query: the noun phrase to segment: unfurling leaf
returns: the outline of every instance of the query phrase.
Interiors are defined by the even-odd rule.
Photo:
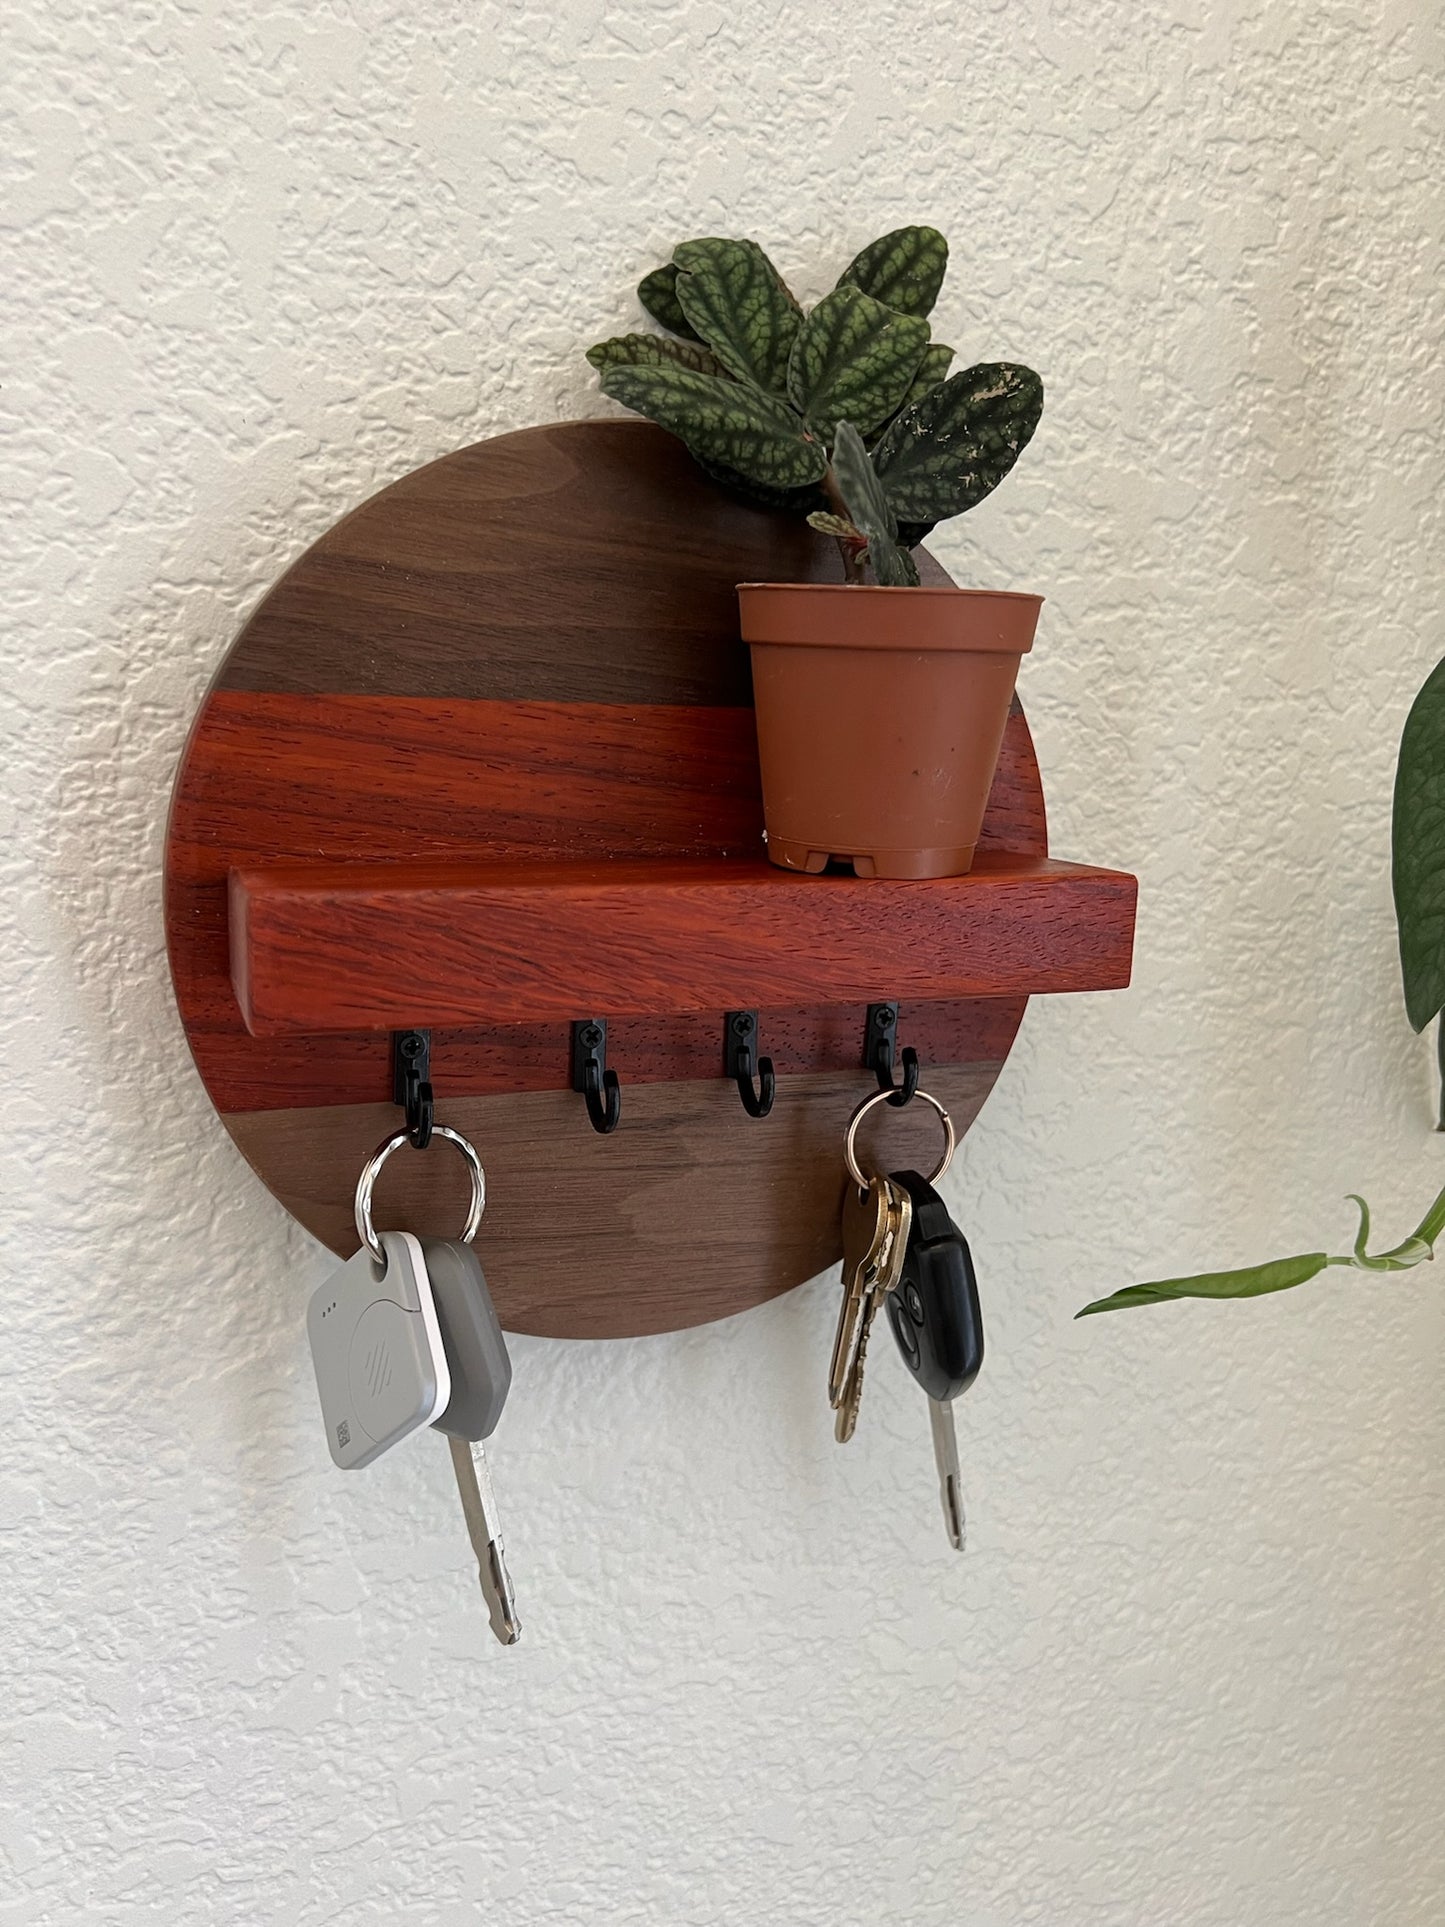
[[[955,351],[943,343],[931,343],[925,351],[909,389],[903,400],[903,406],[907,406],[939,386],[946,379]]]
[[[601,386],[607,394],[679,436],[699,459],[735,471],[747,481],[774,489],[797,489],[821,478],[827,466],[823,444],[810,436],[788,406],[747,385],[677,367],[609,366],[602,371]]]
[[[1438,664],[1415,699],[1404,726],[1396,774],[1393,813],[1393,882],[1407,1017],[1418,1032],[1445,1006],[1445,660]]]
[[[733,375],[779,397],[786,395],[789,358],[802,319],[801,310],[763,250],[754,242],[710,238],[681,243],[674,251],[677,299],[691,327]]]
[[[936,521],[973,507],[998,486],[1032,436],[1042,411],[1042,383],[1034,372],[1014,364],[982,364],[955,375],[903,411],[891,425],[874,451],[874,461],[896,516],[910,522]]]
[[[852,519],[871,538],[880,533],[891,541],[896,533],[896,522],[882,485],[857,429],[848,421],[840,421],[837,426],[833,456],[833,465],[838,487]]]
[[[670,262],[646,275],[637,290],[639,300],[646,311],[663,326],[674,334],[693,341],[701,340],[684,314],[676,292],[677,266]]]
[[[867,538],[850,519],[830,512],[813,512],[806,518],[810,526],[822,533],[847,541],[866,544]]]
[[[1128,1287],[1086,1305],[1075,1317],[1117,1309],[1128,1308],[1190,1297],[1220,1299],[1253,1297],[1294,1287],[1316,1277],[1332,1261],[1321,1251],[1283,1259],[1244,1269],[1204,1274]]]
[[[889,587],[918,586],[918,575],[912,557],[898,547],[896,522],[869,455],[856,428],[846,420],[838,422],[833,452],[833,469],[838,488],[850,517],[868,540],[868,560],[880,585]]]
[[[830,437],[836,424],[845,418],[864,434],[886,421],[901,405],[928,344],[927,322],[894,311],[852,286],[844,286],[823,298],[808,316],[794,340],[788,368],[788,393],[795,407]]]
[[[935,304],[947,268],[948,246],[944,236],[931,226],[910,226],[892,231],[871,244],[858,255],[841,276],[837,286],[854,285],[873,298],[902,313],[926,318]]]
[[[721,365],[706,347],[698,343],[650,334],[636,333],[609,339],[587,350],[586,359],[598,370],[611,366],[644,366],[677,365],[699,372],[717,375],[722,373]]]

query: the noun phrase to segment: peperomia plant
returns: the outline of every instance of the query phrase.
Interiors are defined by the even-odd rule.
[[[1396,775],[1392,831],[1393,882],[1406,1011],[1417,1033],[1445,1010],[1445,661],[1440,662],[1414,701],[1403,731]],[[1435,1245],[1445,1231],[1445,1192],[1443,1188],[1413,1233],[1400,1244],[1376,1256],[1369,1253],[1370,1211],[1363,1198],[1350,1194],[1361,1216],[1358,1233],[1350,1254],[1307,1253],[1241,1269],[1200,1274],[1130,1286],[1086,1306],[1076,1316],[1191,1297],[1217,1299],[1259,1296],[1303,1284],[1330,1267],[1351,1267],[1374,1273],[1399,1272],[1433,1258]],[[1445,1034],[1442,1030],[1440,1061],[1445,1076]]]
[[[806,314],[762,249],[753,241],[710,238],[685,242],[637,288],[643,307],[669,334],[633,333],[603,341],[587,351],[605,393],[677,435],[714,480],[760,506],[799,514],[840,543],[846,582],[860,583],[867,565],[881,586],[916,586],[919,579],[911,551],[939,521],[974,507],[1000,483],[1034,433],[1042,408],[1042,382],[1030,369],[1010,363],[979,364],[949,377],[954,349],[931,340],[929,320],[946,272],[948,245],[937,229],[910,225],[876,240],[849,264],[835,288]]]

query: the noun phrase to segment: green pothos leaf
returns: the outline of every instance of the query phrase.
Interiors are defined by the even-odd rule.
[[[853,286],[843,286],[823,298],[810,313],[795,337],[788,366],[788,391],[794,406],[828,436],[844,417],[865,435],[893,415],[904,400],[928,343],[927,321],[895,312]]]
[[[823,443],[810,435],[789,406],[748,385],[674,366],[647,367],[616,365],[602,369],[601,384],[604,392],[679,436],[699,459],[738,472],[746,481],[775,489],[799,488],[822,477],[827,465]]]
[[[1326,1253],[1318,1252],[1281,1259],[1253,1267],[1145,1283],[1128,1287],[1086,1305],[1075,1317],[1080,1317],[1111,1310],[1141,1306],[1189,1297],[1214,1299],[1247,1298],[1295,1287],[1317,1276],[1331,1261]]]
[[[1397,767],[1393,812],[1393,882],[1406,1006],[1410,1022],[1418,1032],[1445,1006],[1445,663],[1438,664],[1415,699],[1404,726]]]
[[[722,373],[721,365],[709,350],[701,344],[653,334],[635,333],[611,338],[588,349],[586,359],[599,370],[609,366],[644,366],[677,365],[703,373],[718,375]]]
[[[1327,1267],[1348,1267],[1371,1273],[1397,1273],[1433,1259],[1435,1242],[1445,1233],[1445,1191],[1443,1187],[1414,1231],[1390,1251],[1371,1257],[1367,1249],[1371,1220],[1369,1206],[1361,1196],[1349,1194],[1361,1214],[1359,1228],[1350,1256],[1312,1253],[1239,1270],[1211,1273],[1129,1287],[1085,1306],[1076,1316],[1187,1297],[1236,1298],[1257,1296],[1303,1283]]]
[[[934,521],[963,512],[985,498],[1007,474],[1035,431],[1043,405],[1042,381],[1033,371],[1014,364],[979,364],[952,377],[900,412],[874,451],[874,461],[896,515],[902,522]]]
[[[908,226],[891,231],[865,248],[845,269],[837,285],[853,285],[889,307],[907,315],[926,317],[934,306],[947,269],[948,245],[942,233],[929,226]]]
[[[710,238],[681,243],[674,251],[673,262],[679,271],[675,285],[678,301],[693,331],[708,344],[729,372],[775,396],[786,396],[790,353],[803,318],[801,310],[764,251],[753,241]]]
[[[646,275],[637,290],[639,300],[646,311],[663,326],[674,334],[693,341],[700,340],[683,311],[676,292],[678,269],[674,263],[670,262]]]

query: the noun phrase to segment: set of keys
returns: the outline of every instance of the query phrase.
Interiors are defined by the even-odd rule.
[[[856,1160],[856,1140],[863,1118],[891,1093],[875,1092],[855,1112],[846,1134],[844,1157],[851,1181],[843,1203],[843,1294],[829,1374],[829,1400],[836,1414],[835,1434],[840,1444],[850,1441],[856,1427],[870,1329],[884,1305],[903,1363],[928,1397],[933,1447],[949,1543],[961,1552],[965,1545],[965,1522],[953,1405],[975,1380],[983,1360],[983,1330],[976,1280],[968,1245],[933,1186],[950,1165],[956,1140],[949,1114],[927,1091],[914,1094],[934,1110],[946,1135],[943,1157],[928,1179],[908,1169],[889,1176],[865,1176]]]
[[[355,1211],[361,1249],[311,1296],[306,1319],[330,1456],[344,1470],[363,1468],[425,1425],[445,1434],[492,1630],[503,1645],[516,1643],[521,1630],[506,1562],[499,1515],[483,1442],[496,1429],[511,1383],[511,1361],[473,1243],[485,1206],[485,1177],[474,1147],[454,1129],[434,1123],[430,1135],[454,1143],[467,1161],[473,1194],[468,1218],[460,1239],[418,1238],[407,1232],[375,1232],[370,1211],[376,1179],[387,1159],[411,1138],[404,1130],[387,1139],[369,1159],[357,1184]]]
[[[385,1140],[364,1166],[354,1199],[360,1250],[313,1294],[307,1313],[308,1333],[331,1457],[342,1470],[360,1469],[426,1425],[445,1435],[493,1632],[501,1644],[514,1644],[521,1634],[484,1441],[494,1432],[511,1386],[511,1362],[473,1242],[485,1207],[485,1176],[473,1145],[452,1128],[433,1123],[430,1135],[453,1143],[467,1161],[473,1196],[460,1239],[440,1239],[374,1230],[371,1207],[375,1183],[389,1156],[412,1139],[405,1129]],[[935,1458],[950,1542],[961,1552],[966,1534],[952,1404],[973,1383],[983,1360],[983,1334],[976,1282],[967,1244],[933,1186],[950,1164],[956,1139],[948,1112],[928,1092],[914,1093],[937,1114],[945,1135],[944,1154],[929,1179],[907,1169],[888,1176],[864,1175],[855,1158],[858,1129],[865,1116],[891,1093],[875,1092],[853,1113],[843,1155],[851,1180],[843,1206],[843,1296],[829,1371],[829,1396],[838,1442],[849,1442],[856,1428],[871,1329],[885,1305],[900,1356],[928,1397]]]

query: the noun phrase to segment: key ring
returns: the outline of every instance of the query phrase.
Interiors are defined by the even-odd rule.
[[[371,1211],[374,1188],[382,1168],[395,1151],[411,1142],[410,1131],[403,1129],[382,1142],[366,1162],[358,1181],[355,1197],[355,1221],[357,1232],[376,1264],[385,1267],[385,1254],[372,1223]],[[468,1140],[453,1128],[433,1123],[431,1136],[448,1140],[456,1145],[466,1161],[471,1181],[471,1206],[461,1237],[462,1242],[470,1243],[478,1231],[485,1205],[485,1174],[476,1150]]]
[[[893,1093],[891,1089],[873,1092],[859,1104],[849,1122],[844,1141],[844,1160],[849,1173],[862,1191],[868,1191],[869,1181],[862,1173],[856,1161],[855,1148],[859,1126],[866,1115],[877,1106],[888,1102]],[[945,1143],[942,1158],[927,1180],[931,1184],[943,1176],[950,1166],[956,1145],[956,1135],[950,1115],[941,1103],[926,1090],[919,1088],[914,1095],[936,1113],[944,1131]]]

